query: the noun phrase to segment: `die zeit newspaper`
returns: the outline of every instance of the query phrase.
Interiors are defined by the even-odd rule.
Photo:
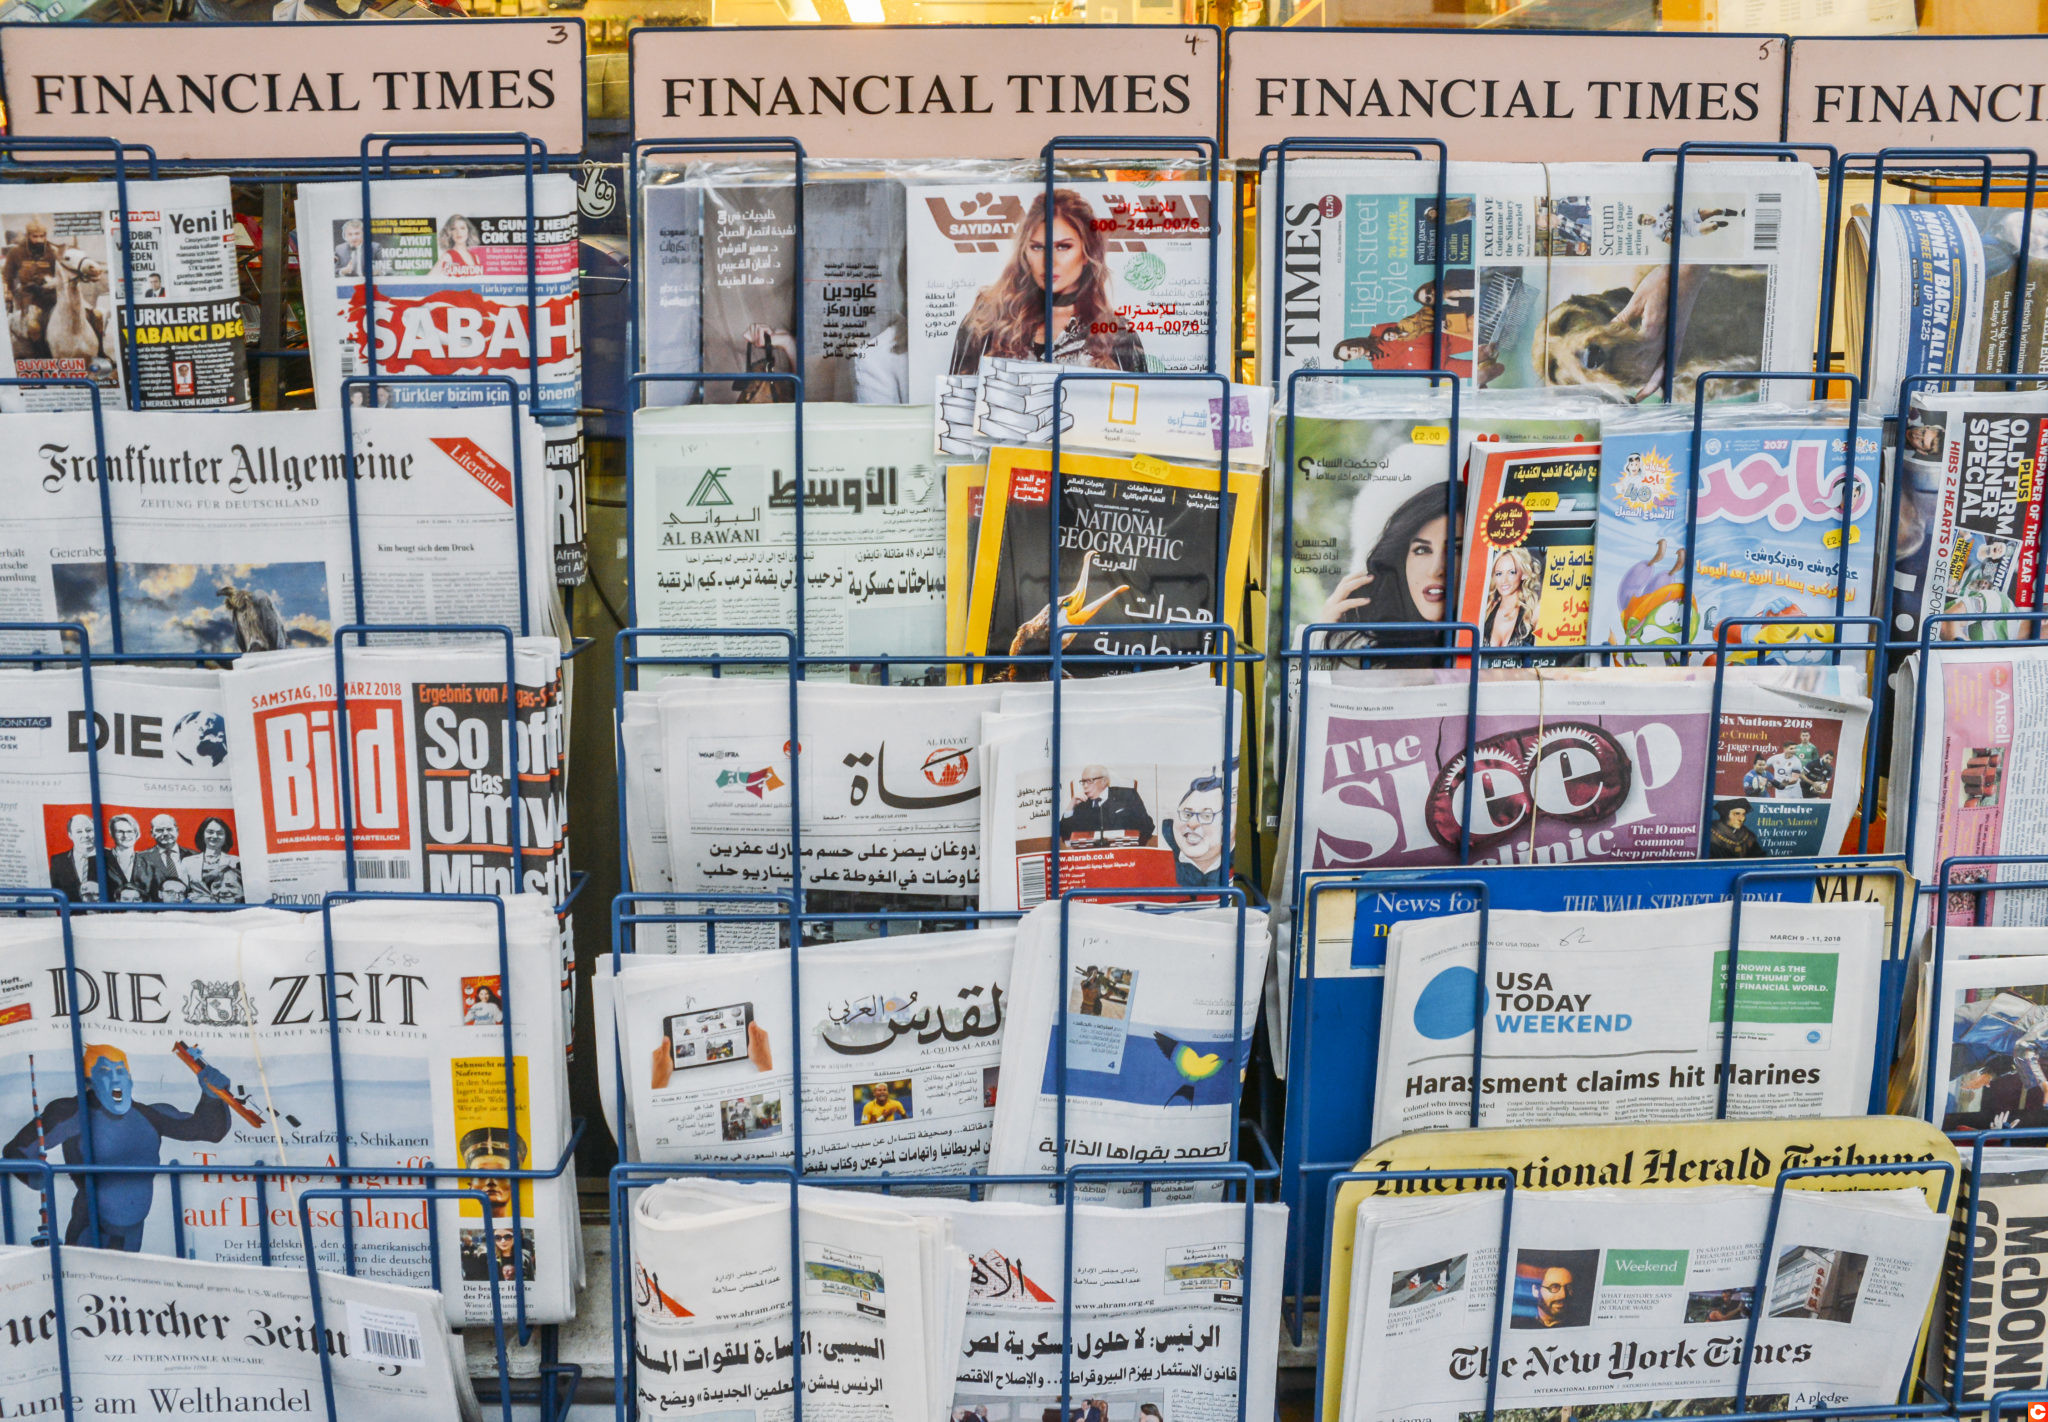
[[[450,1422],[479,1416],[457,1342],[440,1316],[440,1302],[434,1293],[325,1272],[319,1280],[324,1328],[314,1327],[309,1279],[303,1270],[164,1259],[99,1249],[0,1248],[0,1388],[12,1415],[63,1415],[67,1401],[76,1416],[265,1413],[317,1415],[325,1411],[322,1356],[331,1369],[337,1416],[395,1422]],[[59,1340],[52,1257],[61,1257],[64,1333]]]
[[[91,1191],[61,1179],[42,1226],[66,1242],[227,1262],[260,1262],[267,1229],[273,1264],[302,1265],[298,1192],[331,1186],[332,1175],[289,1174],[262,1188],[236,1164],[259,1159],[292,1168],[368,1167],[364,1185],[420,1186],[420,1167],[551,1170],[568,1143],[564,1025],[557,1006],[557,951],[551,906],[532,894],[508,901],[502,963],[497,913],[488,903],[353,902],[331,910],[334,978],[326,978],[322,916],[261,909],[201,914],[101,915],[72,920],[75,973],[66,972],[62,929],[52,917],[6,920],[0,952],[0,1159],[211,1167],[171,1185],[143,1174],[99,1181]],[[490,1322],[489,1279],[525,1287],[529,1319],[566,1320],[581,1270],[572,1174],[548,1180],[470,1182],[490,1197],[502,1234],[488,1254],[478,1201],[350,1200],[358,1271],[375,1279],[426,1286],[436,1248],[451,1322]],[[24,1176],[9,1177],[14,1220],[37,1221],[43,1203]],[[339,1140],[331,1033],[342,1051],[347,1138]],[[342,1267],[339,1230],[315,1232],[323,1267]],[[516,1111],[507,1100],[505,1061],[509,1020]],[[74,1016],[84,1054],[73,1055]]]
[[[235,233],[228,180],[224,176],[127,183],[125,224],[117,183],[10,185],[0,211],[0,289],[10,336],[4,375],[31,380],[89,380],[101,390],[104,409],[136,408],[202,410],[249,408],[245,330],[235,259]],[[0,390],[0,410],[86,408],[90,400],[78,389],[26,387]],[[134,325],[135,369],[128,370],[126,321]],[[123,240],[135,290],[123,290]]]
[[[350,800],[357,886],[441,893],[541,892],[558,905],[566,898],[568,869],[564,797],[565,751],[559,646],[549,639],[519,638],[513,655],[515,724],[507,725],[507,659],[502,644],[420,649],[351,646],[347,651]],[[236,810],[245,840],[244,873],[252,901],[316,903],[326,891],[348,888],[331,650],[248,656],[222,678],[234,774]],[[521,863],[513,863],[515,793]]]

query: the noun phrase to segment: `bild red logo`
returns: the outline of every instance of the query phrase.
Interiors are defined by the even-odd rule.
[[[1472,753],[1471,847],[1480,852],[1528,830],[1537,817],[1573,823],[1592,823],[1613,815],[1624,803],[1632,784],[1633,766],[1619,742],[1602,728],[1587,723],[1568,722],[1543,728],[1504,733],[1479,742]],[[1462,752],[1446,764],[1433,783],[1425,806],[1431,836],[1447,848],[1458,846],[1468,766]]]

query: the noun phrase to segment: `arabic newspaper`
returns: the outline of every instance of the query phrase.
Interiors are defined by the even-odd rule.
[[[1764,1301],[1754,1297],[1773,1191],[1753,1185],[1646,1190],[1606,1189],[1514,1193],[1510,1266],[1500,1258],[1502,1194],[1492,1191],[1447,1197],[1366,1198],[1358,1209],[1341,1413],[1342,1422],[1472,1422],[1483,1415],[1495,1313],[1504,1306],[1495,1405],[1506,1418],[1532,1417],[1561,1405],[1598,1407],[1618,1417],[1700,1414],[1732,1410],[1749,1317],[1762,1306],[1748,1379],[1748,1409],[1758,1412],[1895,1402],[1912,1360],[1938,1276],[1947,1222],[1918,1190],[1784,1191]]]
[[[1258,910],[1198,909],[1161,913],[1066,899],[1031,910],[1019,924],[1000,1077],[1010,1086],[998,1094],[989,1161],[990,1174],[1055,1174],[1077,1165],[1123,1166],[1226,1162],[1234,1158],[1233,1117],[1255,1028],[1269,945],[1267,916]],[[1074,1198],[1130,1206],[1143,1202],[1140,1184],[1077,1184]],[[1216,1199],[1221,1186],[1169,1181],[1152,1185],[1153,1201],[1176,1202]],[[1038,1186],[993,1186],[993,1198],[1032,1201],[1049,1197]],[[1064,993],[1064,1141],[1058,1133],[1061,1051],[1056,1042]],[[1066,970],[1061,972],[1063,909]]]
[[[1230,1204],[1158,1205],[1139,1213],[1081,1204],[1073,1209],[1073,1261],[1067,1266],[1064,1206],[918,1199],[900,1201],[902,1209],[946,1219],[971,1265],[965,1349],[953,1385],[950,1422],[1032,1422],[1062,1413],[1063,1301],[1071,1296],[1073,1359],[1065,1390],[1068,1417],[1091,1414],[1111,1422],[1159,1422],[1180,1418],[1235,1419],[1242,1391],[1245,1419],[1273,1416],[1286,1206]],[[1243,1331],[1251,1329],[1248,1367],[1240,1379]]]
[[[636,616],[649,627],[795,628],[797,487],[794,469],[796,407],[740,405],[638,410],[635,417],[637,487],[631,526],[636,574],[642,581]],[[942,654],[945,636],[945,511],[928,407],[803,405],[804,649],[810,654]],[[642,652],[678,656],[782,656],[790,650],[786,638],[725,636],[642,640]]]
[[[1227,438],[1231,464],[1263,469],[1268,462],[1272,393],[1265,387],[1229,383],[1227,418],[1221,381],[1104,380],[1071,375],[1061,382],[1062,365],[985,355],[974,381],[972,434],[991,445],[1050,445],[1057,405],[1063,452],[1079,450],[1145,455],[1193,466],[1220,458]]]
[[[797,1389],[810,1422],[924,1422],[946,1415],[954,1361],[964,1349],[969,1263],[945,1218],[908,1213],[892,1200],[807,1187],[795,1193],[787,1184],[747,1185],[681,1178],[650,1187],[634,1202],[630,1224],[636,1415],[730,1419],[739,1411],[761,1422],[793,1422]]]
[[[22,379],[88,379],[101,389],[103,410],[126,409],[133,393],[141,410],[246,410],[249,406],[245,334],[235,259],[235,227],[226,177],[128,182],[125,239],[135,292],[123,292],[123,224],[117,183],[10,184],[0,223],[6,245],[0,256],[0,289],[11,337],[2,375]],[[90,401],[81,390],[29,388],[0,390],[0,409],[85,409]],[[136,369],[128,371],[124,317],[133,312]]]
[[[507,983],[491,905],[354,902],[333,907],[335,1027],[328,1025],[322,917],[259,908],[207,914],[100,915],[72,919],[76,975],[66,974],[61,926],[51,917],[5,921],[7,975],[0,982],[0,1158],[121,1165],[214,1166],[172,1187],[147,1175],[101,1180],[89,1191],[62,1177],[47,1222],[65,1241],[227,1262],[261,1262],[266,1226],[272,1263],[301,1264],[297,1191],[332,1186],[329,1174],[272,1179],[265,1189],[232,1165],[258,1159],[285,1166],[390,1168],[385,1185],[419,1185],[406,1171],[428,1166],[550,1170],[567,1146],[570,1128],[553,913],[538,896],[517,896],[505,904]],[[393,1283],[427,1285],[436,1247],[451,1322],[489,1323],[489,1279],[525,1287],[529,1319],[566,1320],[582,1270],[573,1172],[552,1180],[478,1183],[493,1200],[501,1230],[496,1260],[484,1248],[482,1209],[475,1201],[351,1201],[358,1272]],[[348,1152],[339,1152],[330,1030],[343,1051]],[[14,1219],[36,1219],[38,1196],[12,1176]],[[343,1266],[339,1231],[315,1234],[323,1268]],[[517,1113],[507,1110],[504,1057],[510,1017]],[[74,1007],[86,1052],[74,1059],[71,1032]]]
[[[1008,925],[990,930],[890,936],[865,942],[802,948],[802,1022],[791,1017],[789,950],[681,955],[639,954],[601,958],[601,1017],[615,1015],[619,1067],[627,1084],[629,1158],[659,1163],[789,1160],[795,1103],[801,1101],[805,1171],[910,1176],[978,1172],[987,1158],[1017,931]],[[803,1086],[795,1089],[800,1050]],[[609,1051],[602,1072],[612,1076]]]
[[[2048,1357],[2038,1345],[2044,1300],[2031,1282],[2039,1252],[2037,1239],[2048,1210],[2048,1160],[2038,1148],[1990,1147],[1974,1158],[1973,1194],[1960,1197],[1955,1226],[1950,1238],[1936,1332],[1941,1344],[1939,1383],[1945,1390],[1961,1346],[1961,1400],[1980,1403],[2001,1392],[2037,1390],[2048,1381]],[[1974,1235],[1975,1247],[1966,1287],[1963,1275],[1965,1248]],[[1974,1197],[1976,1213],[1970,1218],[1965,1207]]]
[[[240,903],[244,901],[218,671],[95,665],[92,675],[93,718],[86,720],[83,672],[75,668],[0,672],[0,884],[55,888],[75,902],[142,902]],[[101,817],[96,825],[92,811],[91,763],[97,755]]]
[[[647,264],[640,283],[639,331],[643,369],[649,373],[693,373],[702,371],[702,187],[682,181],[681,171],[650,162],[643,165],[639,186],[642,260]],[[657,406],[701,403],[704,397],[698,383],[678,381],[652,381],[640,386],[642,403]]]
[[[0,598],[0,620],[78,622],[88,630],[94,651],[134,655],[244,652],[329,644],[334,627],[362,621],[486,623],[542,633],[549,628],[550,479],[536,425],[482,408],[461,410],[364,410],[354,418],[352,473],[339,411],[263,412],[224,422],[208,414],[106,412],[102,467],[89,413],[0,414],[0,445],[35,455],[9,463],[0,481],[10,513],[0,553],[14,573]],[[66,650],[57,633],[0,633],[0,650]],[[104,473],[111,510],[119,637],[115,636],[100,485]],[[522,509],[527,602],[519,600]],[[350,541],[351,478],[360,538]],[[358,559],[364,615],[355,613]],[[521,474],[515,505],[514,458]]]
[[[1564,1126],[1715,1118],[1719,1099],[1732,910],[1726,902],[1607,913],[1496,910],[1486,917],[1487,981],[1479,980],[1480,919],[1477,913],[1410,919],[1395,924],[1387,942],[1385,1031],[1381,1032],[1373,1141],[1420,1129],[1459,1129],[1471,1124],[1474,1023],[1482,1023],[1480,1126]],[[1861,1115],[1870,1097],[1882,962],[1887,944],[1881,907],[1871,903],[1804,904],[1745,902],[1736,962],[1735,1043],[1730,1056],[1726,1115],[1733,1118]]]
[[[542,892],[559,905],[569,892],[565,807],[566,747],[559,643],[543,638],[516,638],[513,645],[514,721],[507,718],[507,654],[502,642],[430,649],[348,646],[346,695],[355,877],[361,886],[436,893]],[[333,651],[323,650],[253,654],[221,676],[246,889],[251,902],[318,903],[325,892],[349,888],[343,816],[339,798]],[[512,841],[515,792],[522,857],[516,867]]]
[[[330,1273],[320,1275],[323,1332],[314,1328],[309,1280],[304,1270],[161,1259],[113,1250],[69,1248],[60,1251],[65,1335],[57,1338],[51,1250],[0,1247],[0,1309],[15,1325],[0,1332],[0,1388],[21,1414],[126,1414],[326,1413],[321,1358],[326,1355],[334,1388],[335,1422],[443,1422],[480,1415],[460,1355],[434,1293]],[[335,1215],[343,1202],[326,1201],[319,1211]]]

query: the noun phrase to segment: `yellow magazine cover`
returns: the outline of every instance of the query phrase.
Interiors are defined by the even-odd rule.
[[[965,654],[973,565],[987,468],[985,464],[954,463],[946,466],[945,479],[947,569],[946,600],[947,627],[945,652],[949,657]],[[948,683],[959,684],[965,681],[964,667],[949,668]]]

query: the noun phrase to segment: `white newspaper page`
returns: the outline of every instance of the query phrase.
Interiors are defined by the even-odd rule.
[[[1757,1411],[1876,1405],[1897,1400],[1937,1282],[1947,1222],[1918,1191],[1785,1191],[1763,1301],[1754,1297],[1772,1192],[1764,1188],[1719,1186],[1687,1189],[1565,1191],[1515,1194],[1509,1263],[1500,1259],[1501,1195],[1490,1192],[1435,1202],[1372,1199],[1358,1210],[1348,1355],[1343,1384],[1343,1422],[1473,1422],[1484,1415],[1487,1362],[1496,1310],[1506,1293],[1495,1405],[1506,1416],[1585,1406],[1619,1418],[1731,1410],[1749,1318],[1762,1307],[1748,1384],[1748,1408]]]
[[[10,338],[5,375],[22,379],[90,380],[100,389],[102,409],[139,408],[149,410],[246,410],[249,406],[246,335],[239,291],[230,185],[224,176],[128,183],[125,230],[117,183],[10,184],[0,215],[0,287]],[[25,387],[0,390],[0,409],[87,409],[91,401],[81,389]],[[128,371],[125,317],[135,324],[135,370]],[[135,292],[124,292],[123,231]]]
[[[1480,921],[1477,913],[1407,920],[1395,925],[1387,941],[1386,998],[1372,1136],[1376,1142],[1413,1130],[1466,1128],[1471,1120],[1474,1026],[1481,1030],[1480,1126],[1565,1126],[1715,1118],[1721,1083],[1732,910],[1726,903],[1608,913],[1496,911],[1487,915],[1486,981],[1479,978]],[[1728,1072],[1727,1115],[1732,1118],[1858,1115],[1868,1106],[1885,935],[1882,908],[1872,903],[1799,904],[1759,901],[1744,903],[1736,962],[1735,1031]]]
[[[1159,913],[1070,899],[1036,908],[1019,923],[1010,1012],[989,1161],[990,1174],[1053,1174],[1079,1164],[1115,1167],[1200,1165],[1234,1160],[1231,1124],[1255,1027],[1269,944],[1267,916],[1255,910],[1238,911],[1212,908]],[[1144,1189],[1134,1182],[1077,1186],[1077,1198],[1128,1206],[1141,1205]],[[1152,1187],[1155,1202],[1216,1199],[1221,1186],[1167,1181]],[[1060,1053],[1056,1044],[1061,997],[1065,1002],[1064,1141],[1059,1134]],[[1049,1192],[1030,1186],[997,1186],[995,1198],[1036,1201]],[[1061,908],[1066,909],[1066,974],[1060,979]]]
[[[86,627],[96,652],[223,655],[329,644],[335,627],[358,622],[491,624],[542,634],[550,628],[551,486],[537,425],[506,410],[362,410],[353,417],[353,467],[339,411],[264,412],[225,422],[206,414],[106,412],[103,464],[89,413],[0,414],[0,445],[22,453],[0,473],[9,518],[0,539],[0,555],[14,572],[0,593],[0,621],[74,621]],[[0,634],[0,648],[62,650],[56,634]],[[100,478],[113,511],[112,604]],[[352,549],[349,504],[353,481],[360,549]],[[364,615],[356,612],[356,557],[360,555]],[[527,601],[519,600],[522,531]]]
[[[320,1361],[325,1353],[333,1382],[336,1422],[443,1422],[478,1415],[459,1349],[433,1292],[326,1273],[319,1276],[324,1333],[314,1329],[309,1279],[304,1270],[170,1260],[99,1249],[65,1248],[61,1253],[66,1333],[60,1358],[50,1251],[38,1248],[0,1248],[0,1312],[18,1324],[0,1334],[0,1390],[18,1415],[63,1415],[67,1380],[75,1415],[301,1414],[318,1417],[328,1412]]]
[[[2033,955],[2006,954],[1965,958],[1951,948],[1942,981],[1943,1000],[1930,1020],[1936,1032],[1934,1105],[1944,1131],[1975,1131],[2048,1125],[2048,959],[2037,946]],[[1923,1103],[1917,1098],[1910,1106],[1917,1113]]]

